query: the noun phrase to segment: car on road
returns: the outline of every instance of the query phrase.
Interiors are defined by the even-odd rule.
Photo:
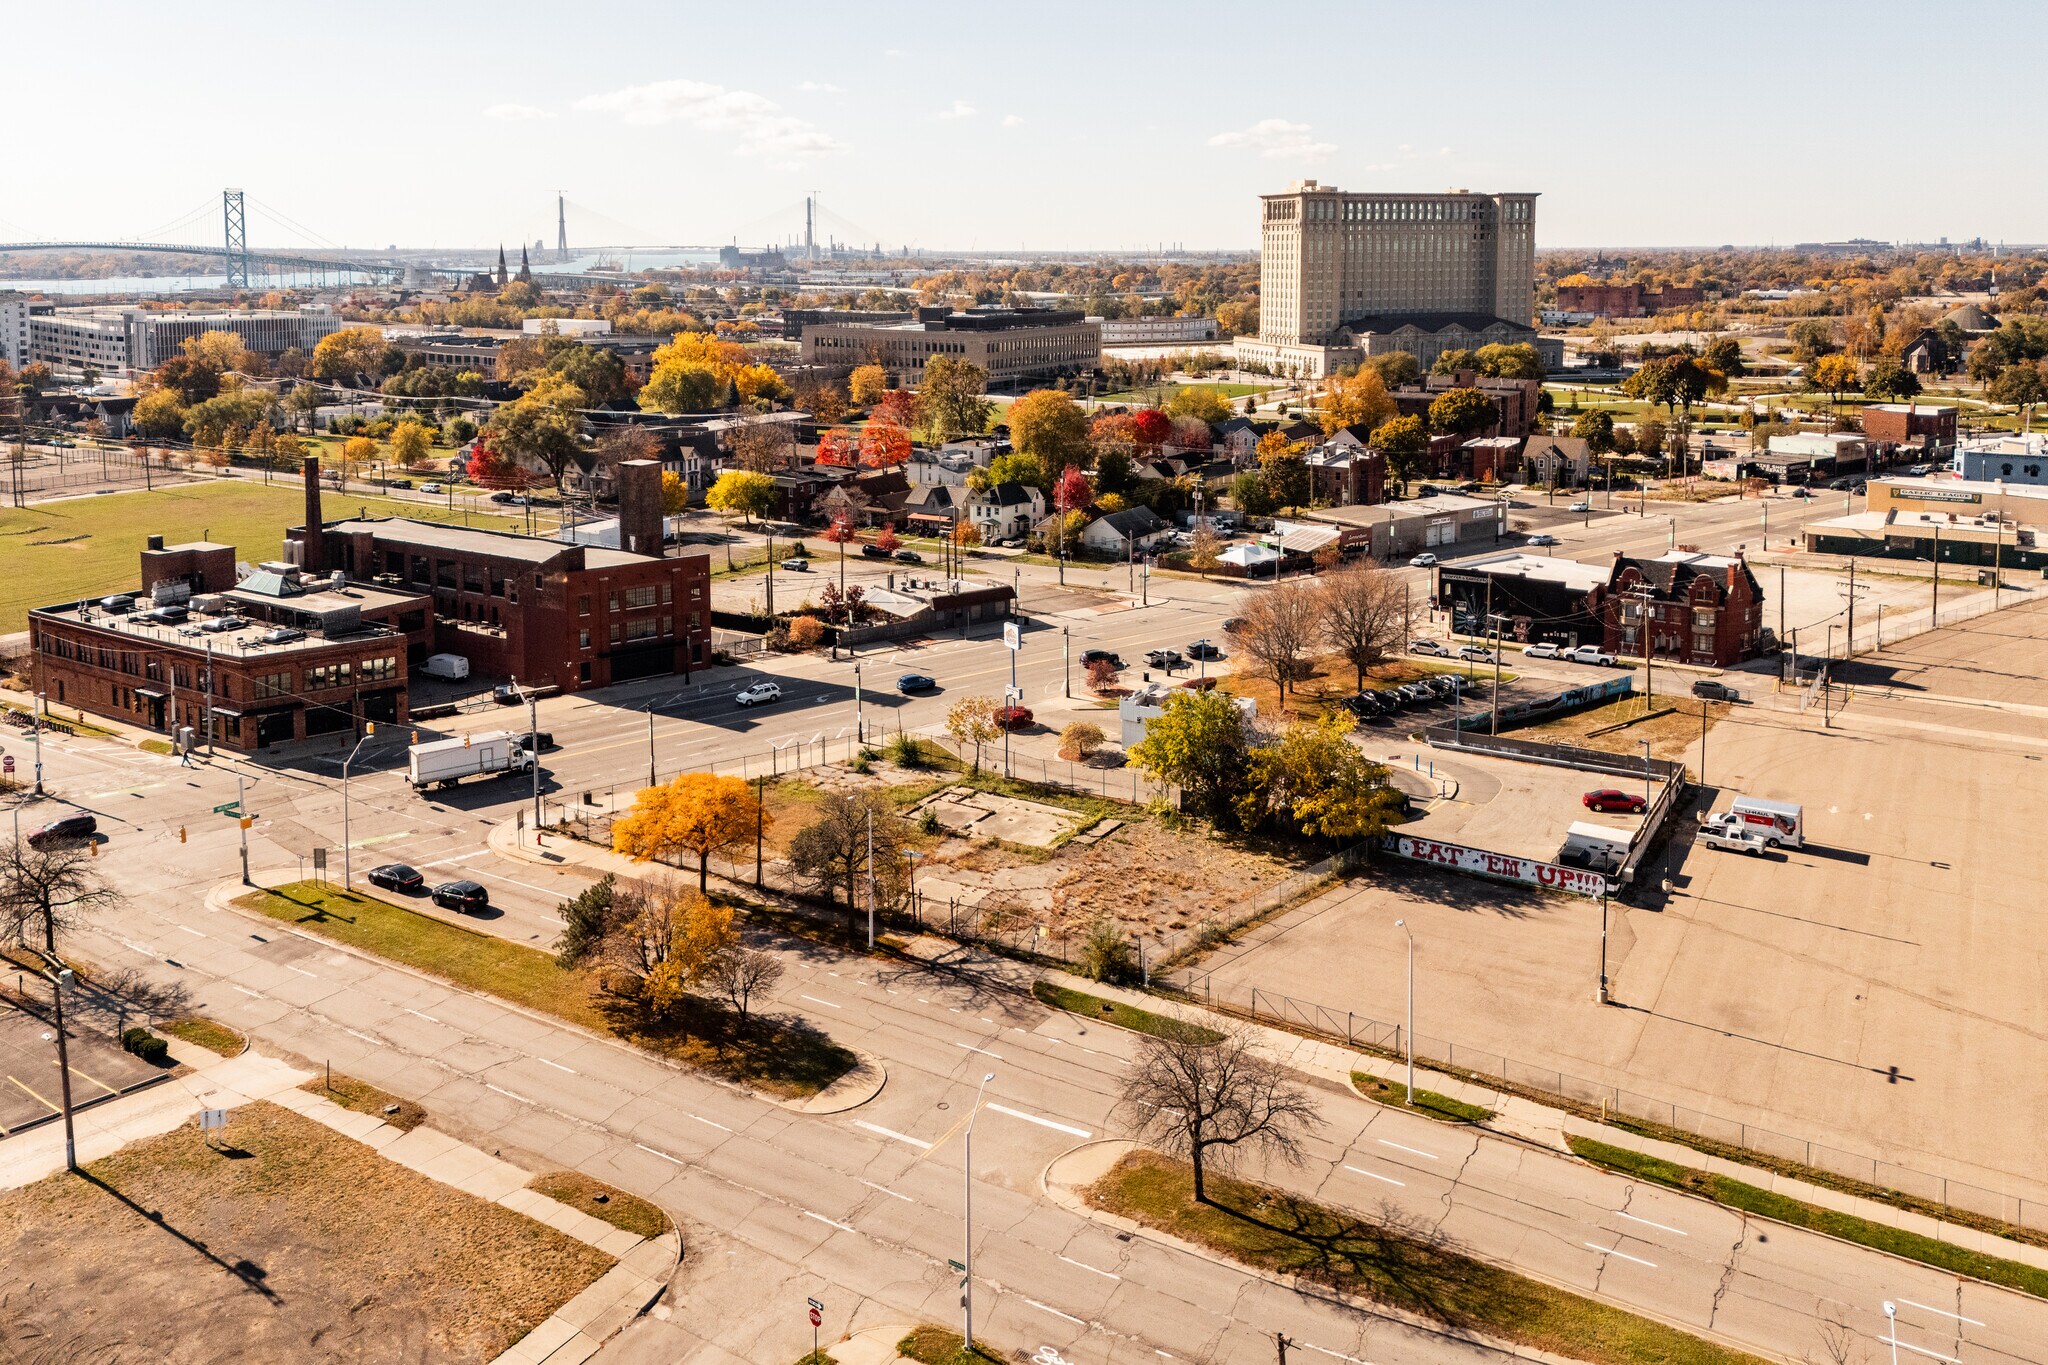
[[[1591,645],[1584,645],[1568,650],[1562,651],[1558,657],[1574,663],[1613,667],[1619,664],[1616,656]]]
[[[1410,567],[1428,568],[1436,566],[1439,562],[1438,557],[1431,553],[1425,552],[1413,556],[1408,562]]]
[[[994,544],[999,548],[1020,548],[1026,543],[1022,537],[1012,536],[999,539]]]
[[[513,741],[516,748],[537,753],[549,751],[557,747],[556,742],[550,731],[530,731],[522,733],[515,733]]]
[[[1204,637],[1191,642],[1186,648],[1187,656],[1192,659],[1210,661],[1219,661],[1225,658],[1223,651]]]
[[[737,705],[749,707],[759,704],[781,700],[783,695],[782,689],[778,683],[764,680],[751,685],[739,691],[734,698]]]
[[[1446,657],[1450,657],[1451,652],[1448,646],[1436,640],[1424,637],[1411,640],[1408,647],[1409,653]]]
[[[1148,666],[1160,668],[1169,672],[1188,666],[1188,661],[1177,651],[1169,649],[1156,649],[1147,652],[1144,658]]]
[[[1693,682],[1690,687],[1691,695],[1697,698],[1728,702],[1739,702],[1741,698],[1740,693],[1730,686],[1712,679],[1701,679]]]
[[[1556,537],[1545,533],[1539,533],[1527,537],[1525,544],[1533,546],[1554,546],[1559,543]]]
[[[1592,506],[1591,501],[1582,499],[1571,504],[1568,510],[1573,513],[1590,513]]]
[[[897,690],[905,693],[932,690],[937,686],[935,679],[928,675],[913,672],[900,675],[896,682]]]
[[[381,888],[409,893],[417,892],[424,887],[424,877],[418,870],[408,864],[393,863],[372,867],[366,875],[371,884]]]
[[[489,907],[488,891],[481,884],[470,880],[458,880],[437,885],[430,894],[434,904],[463,913],[479,912]]]
[[[1084,669],[1092,666],[1098,662],[1107,662],[1120,671],[1126,666],[1120,656],[1112,651],[1096,648],[1083,651],[1079,660]]]
[[[1640,795],[1628,793],[1617,789],[1600,789],[1584,793],[1581,803],[1588,809],[1603,813],[1642,814],[1647,808],[1648,802]]]
[[[25,839],[33,847],[44,847],[92,840],[97,834],[96,817],[87,813],[64,817],[31,831]]]
[[[881,559],[887,559],[891,557],[891,551],[877,544],[868,543],[862,545],[860,551],[862,557]]]
[[[1523,652],[1525,658],[1555,659],[1561,657],[1561,648],[1554,642],[1544,641],[1528,645]]]
[[[907,548],[903,548],[895,551],[892,557],[896,562],[908,564],[922,564],[926,561],[920,552]]]
[[[386,487],[405,490],[411,490],[413,486],[411,479],[400,477],[386,479]]]
[[[1457,653],[1457,658],[1482,662],[1495,662],[1497,657],[1493,651],[1482,646],[1469,644],[1460,648]]]
[[[1863,479],[1856,479],[1851,483],[1849,491],[1856,495],[1865,495],[1867,492],[1867,481]]]
[[[1221,628],[1226,635],[1235,635],[1240,632],[1244,624],[1243,617],[1232,617],[1222,621]]]
[[[1743,852],[1755,856],[1765,856],[1770,843],[1763,835],[1753,830],[1733,825],[1708,824],[1702,827],[1698,841],[1707,847],[1725,851]]]
[[[444,485],[437,482],[427,482],[420,485],[418,490],[423,494],[432,495],[442,494],[445,490]]]
[[[518,705],[524,700],[519,689],[511,683],[495,685],[492,692],[492,700],[499,705]]]
[[[800,557],[792,557],[781,561],[780,566],[784,571],[799,572],[808,572],[810,568],[808,559]]]
[[[513,504],[520,500],[518,495],[506,490],[500,490],[489,494],[489,500],[494,503],[501,504]]]
[[[259,642],[268,645],[281,645],[295,642],[306,638],[304,631],[296,628],[279,626],[265,632],[259,638]]]
[[[1792,492],[1791,497],[1798,499],[1811,499],[1816,496],[1811,489],[1801,485]]]

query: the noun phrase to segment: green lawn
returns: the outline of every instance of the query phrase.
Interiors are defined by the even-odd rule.
[[[1124,404],[1161,402],[1174,392],[1186,389],[1202,389],[1211,391],[1230,399],[1268,392],[1280,386],[1276,384],[1257,384],[1241,382],[1203,381],[1187,384],[1169,383],[1137,390],[1128,390],[1099,395],[1095,401]]]
[[[927,1365],[978,1365],[1003,1361],[1004,1357],[977,1343],[971,1353],[966,1349],[962,1335],[940,1326],[924,1325],[917,1328],[897,1344],[898,1356]]]
[[[1141,1150],[1126,1157],[1085,1194],[1091,1204],[1206,1247],[1263,1272],[1291,1274],[1462,1328],[1597,1365],[1764,1365],[1758,1358],[1466,1256],[1433,1237],[1427,1225],[1368,1220],[1266,1186],[1211,1174],[1207,1177],[1210,1204],[1195,1203],[1189,1167]]]
[[[438,977],[623,1040],[732,1081],[791,1096],[814,1095],[859,1063],[854,1055],[802,1021],[758,1017],[743,1029],[723,1007],[692,995],[672,1018],[655,1020],[627,1002],[599,991],[594,968],[563,968],[551,954],[476,931],[366,895],[315,882],[300,882],[241,895],[237,905]]]
[[[28,609],[135,589],[138,582],[138,556],[150,534],[162,534],[168,545],[204,539],[236,546],[240,560],[252,563],[281,557],[284,530],[303,521],[303,495],[296,484],[282,479],[266,486],[248,470],[237,478],[0,509],[0,633],[24,629]],[[326,490],[322,507],[329,519],[364,514],[464,523],[464,510]],[[524,521],[471,513],[466,524],[493,530],[521,530]]]
[[[2048,1272],[2020,1262],[1979,1254],[1947,1242],[1800,1201],[1728,1178],[1568,1133],[1567,1140],[1573,1152],[1588,1161],[1651,1182],[1696,1194],[1727,1206],[1924,1263],[1950,1273],[1965,1275],[2048,1299]]]
[[[1166,1031],[1175,1021],[1161,1014],[1065,988],[1041,980],[1033,984],[1033,994],[1041,1003],[1097,1021],[1109,1023],[1138,1032],[1157,1035]],[[1201,1029],[1215,1041],[1221,1041],[1222,1035],[1213,1030]]]
[[[1483,1122],[1493,1116],[1492,1110],[1423,1089],[1417,1089],[1413,1105],[1409,1105],[1407,1088],[1403,1083],[1384,1079],[1363,1071],[1353,1071],[1350,1076],[1354,1086],[1366,1097],[1391,1107],[1406,1109],[1444,1121],[1469,1124]]]

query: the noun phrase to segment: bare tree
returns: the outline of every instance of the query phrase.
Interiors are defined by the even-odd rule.
[[[872,871],[878,908],[892,905],[906,878],[907,859],[903,856],[906,828],[893,803],[880,792],[860,791],[849,794],[828,794],[815,806],[815,818],[793,836],[788,847],[789,860],[795,872],[813,882],[830,903],[843,888],[850,917],[859,909],[861,881]]]
[[[1356,566],[1326,578],[1320,585],[1323,638],[1356,669],[1358,689],[1362,690],[1365,672],[1391,658],[1402,645],[1406,613],[1405,587],[1398,577],[1368,560],[1361,560]]]
[[[662,453],[661,442],[653,433],[640,426],[627,426],[606,431],[596,439],[595,460],[597,468],[616,477],[616,467],[625,461],[660,460]]]
[[[1205,1173],[1211,1164],[1225,1170],[1241,1152],[1258,1152],[1295,1165],[1303,1159],[1303,1139],[1322,1125],[1312,1098],[1279,1065],[1255,1051],[1251,1033],[1241,1025],[1231,1025],[1219,1036],[1215,1030],[1178,1018],[1142,1040],[1135,1065],[1126,1076],[1118,1110],[1136,1136],[1192,1163],[1195,1200],[1206,1203]]]
[[[76,845],[37,847],[23,839],[0,845],[0,934],[29,946],[35,937],[46,954],[55,956],[57,933],[76,927],[90,910],[119,904],[121,898],[94,870],[92,857],[84,847]]]
[[[1278,585],[1254,597],[1244,611],[1237,635],[1240,648],[1257,662],[1257,671],[1273,679],[1283,703],[1290,686],[1302,676],[1305,653],[1322,637],[1323,604],[1314,586],[1297,581]]]
[[[747,1023],[752,998],[771,992],[783,977],[784,965],[773,953],[760,949],[740,947],[721,954],[710,964],[707,975],[714,987],[731,1005],[743,1026]]]
[[[796,446],[789,423],[761,417],[744,422],[730,435],[729,444],[735,466],[746,471],[772,474],[783,471],[790,462]]]

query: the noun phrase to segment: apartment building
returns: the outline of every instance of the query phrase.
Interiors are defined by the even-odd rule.
[[[1261,196],[1261,323],[1259,335],[1235,340],[1238,358],[1282,372],[1318,376],[1373,352],[1360,339],[1413,324],[1408,346],[1383,340],[1379,350],[1432,346],[1425,369],[1437,350],[1464,345],[1491,326],[1501,339],[1537,341],[1533,328],[1535,193],[1487,194],[1458,190],[1437,194],[1350,193],[1306,179],[1279,194]]]
[[[911,388],[920,383],[924,366],[933,356],[946,355],[969,361],[985,371],[991,389],[1084,374],[1100,366],[1103,324],[1074,310],[977,308],[957,312],[944,307],[919,307],[910,322],[832,322],[802,327],[802,363],[849,369],[867,363],[881,364]]]
[[[16,291],[0,291],[0,359],[17,370],[29,362],[30,318],[54,312],[55,304],[41,300],[34,300]]]
[[[32,306],[27,321],[27,359],[76,368],[88,367],[105,372],[152,370],[179,353],[185,339],[214,331],[234,333],[252,350],[272,359],[294,349],[310,354],[320,339],[342,328],[338,315],[324,305],[292,310],[223,310],[215,311],[151,310],[114,306],[63,308]]]

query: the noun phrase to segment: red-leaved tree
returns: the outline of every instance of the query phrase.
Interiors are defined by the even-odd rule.
[[[1092,499],[1092,491],[1087,477],[1078,466],[1067,466],[1059,476],[1054,489],[1054,503],[1057,510],[1064,513],[1087,507]]]
[[[902,426],[890,421],[872,420],[862,429],[859,444],[860,463],[866,467],[876,469],[892,468],[906,464],[910,458],[912,445],[910,436]]]
[[[870,413],[871,419],[904,427],[910,426],[914,420],[915,402],[912,393],[903,389],[894,389],[886,392],[881,400],[874,404]]]
[[[466,469],[469,480],[482,487],[500,489],[524,487],[528,481],[525,471],[508,455],[495,447],[488,436],[479,436],[473,445]]]
[[[855,464],[859,444],[853,432],[845,428],[835,428],[824,433],[819,442],[815,463],[820,466],[850,467]]]
[[[1173,436],[1173,422],[1162,410],[1147,407],[1132,416],[1133,440],[1142,449],[1156,449]]]
[[[876,537],[875,543],[878,548],[892,553],[901,547],[901,541],[895,532],[892,523],[885,523]]]

